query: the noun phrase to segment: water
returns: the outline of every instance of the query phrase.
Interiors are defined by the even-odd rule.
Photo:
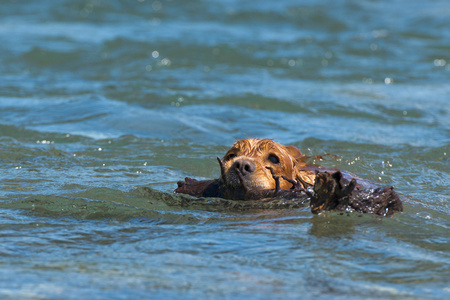
[[[450,7],[447,0],[417,1],[232,1],[120,1],[82,0],[21,2],[4,0],[0,2],[0,251],[0,297],[4,299],[106,299],[154,298],[189,299],[283,298],[354,299],[442,299],[450,297],[449,215],[450,95]],[[299,147],[308,155],[332,153],[339,158],[325,157],[323,165],[342,168],[383,185],[394,185],[404,201],[405,212],[390,218],[329,213],[313,217],[308,208],[240,211],[207,203],[189,205],[170,193],[185,176],[203,179],[220,176],[215,156],[223,155],[236,138],[263,137]]]

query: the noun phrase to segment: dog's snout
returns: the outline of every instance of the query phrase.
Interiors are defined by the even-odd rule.
[[[256,168],[255,164],[251,161],[247,159],[239,159],[234,162],[234,169],[239,169],[242,174],[243,175],[245,176],[246,175],[254,172]]]

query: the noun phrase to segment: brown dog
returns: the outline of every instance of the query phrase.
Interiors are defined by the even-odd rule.
[[[384,216],[403,211],[402,201],[392,188],[376,188],[372,183],[347,172],[323,168],[307,163],[306,158],[298,149],[292,146],[284,146],[269,139],[247,139],[238,141],[228,151],[223,158],[218,158],[222,175],[219,179],[199,181],[186,177],[184,181],[177,181],[178,188],[174,192],[200,197],[216,197],[233,200],[253,200],[281,198],[284,202],[279,205],[284,205],[287,200],[304,201],[309,199],[312,213],[320,213],[321,211],[334,210],[350,212],[371,213]],[[258,203],[253,205],[260,207]]]
[[[306,157],[296,147],[290,146],[284,146],[269,139],[255,139],[238,140],[231,148],[222,159],[222,172],[220,180],[229,188],[238,189],[244,186],[250,189],[276,189],[276,183],[274,177],[280,177],[279,188],[284,189],[290,189],[295,181],[299,181],[304,188],[314,185],[315,173],[305,161]]]

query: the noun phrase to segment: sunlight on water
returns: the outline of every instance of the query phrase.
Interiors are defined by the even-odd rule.
[[[449,229],[449,127],[450,37],[447,1],[333,1],[287,0],[258,2],[229,0],[215,1],[105,1],[65,0],[58,2],[43,0],[22,5],[16,1],[0,2],[0,233],[2,237],[0,298],[13,299],[149,298],[260,298],[401,299],[448,299]],[[273,138],[279,143],[297,146],[313,163],[350,172],[381,186],[393,186],[404,202],[404,213],[385,218],[342,212],[327,212],[313,216],[307,203],[285,202],[257,207],[220,199],[198,199],[173,193],[178,181],[188,177],[199,179],[219,178],[220,172],[215,157],[224,155],[234,141],[249,137]]]

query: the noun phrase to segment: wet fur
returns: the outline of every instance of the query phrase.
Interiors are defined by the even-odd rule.
[[[178,187],[174,192],[200,197],[216,197],[234,200],[253,200],[276,199],[293,200],[302,202],[306,199],[310,199],[310,205],[312,213],[319,213],[323,211],[335,210],[349,212],[369,213],[386,216],[403,210],[402,201],[392,187],[377,188],[370,182],[343,171],[327,169],[306,163],[306,157],[295,147],[281,145],[269,139],[248,139],[237,141],[228,151],[223,158],[218,158],[221,171],[221,175],[219,179],[200,181],[190,178],[177,182]]]
[[[223,158],[223,171],[220,179],[228,188],[237,189],[243,185],[251,189],[272,189],[276,188],[276,182],[271,172],[273,170],[274,175],[281,177],[279,183],[281,189],[290,189],[292,186],[292,182],[297,180],[302,184],[303,188],[314,185],[315,172],[311,169],[305,161],[306,158],[297,147],[281,145],[270,139],[247,139],[237,141],[228,151]],[[238,175],[242,172],[242,176]]]

